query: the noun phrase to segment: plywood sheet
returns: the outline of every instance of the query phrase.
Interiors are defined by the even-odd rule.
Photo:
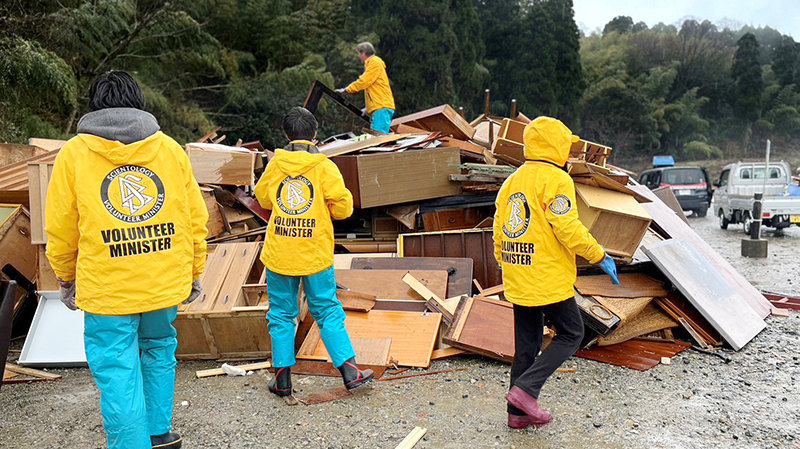
[[[680,238],[689,243],[707,259],[709,263],[724,280],[737,291],[760,317],[764,318],[770,314],[770,304],[758,290],[754,287],[719,254],[698,235],[663,202],[645,186],[637,185],[630,188],[651,199],[651,203],[641,204],[644,209],[653,217],[654,223],[666,237]]]
[[[436,107],[397,118],[392,121],[391,126],[394,130],[399,124],[406,124],[411,126],[429,131],[437,131],[451,135],[456,138],[466,140],[471,139],[475,133],[475,129],[449,105],[442,105]]]
[[[476,297],[463,299],[459,304],[455,316],[447,334],[443,339],[446,344],[508,363],[512,362],[515,353],[514,330],[514,311],[511,303],[486,298]]]
[[[448,277],[447,271],[441,270],[437,271],[429,270],[335,270],[336,282],[351,290],[362,293],[374,295],[379,299],[402,299],[425,300],[402,280],[403,276],[409,272],[429,289],[442,298],[446,298]]]
[[[472,290],[473,268],[474,263],[472,259],[468,258],[440,257],[407,257],[397,258],[375,257],[356,257],[351,260],[350,268],[355,270],[370,269],[419,270],[443,270],[448,272],[448,282],[446,295],[441,298],[465,295],[470,295]]]
[[[391,342],[390,358],[397,361],[399,366],[422,367],[429,367],[431,354],[435,344],[441,320],[441,315],[437,313],[422,313],[393,311],[373,310],[367,313],[353,312],[346,312],[345,326],[351,339],[366,338],[390,338]],[[329,356],[321,340],[317,323],[314,324],[297,355],[298,359],[328,360]]]
[[[667,292],[664,288],[663,283],[642,273],[620,273],[618,277],[620,281],[620,285],[613,285],[608,275],[579,276],[575,285],[578,291],[584,295],[595,295],[618,298],[657,297],[665,296]]]
[[[45,209],[47,192],[54,165],[52,162],[41,162],[39,163],[30,163],[28,166],[29,198],[31,222],[31,243],[36,244],[47,244],[47,236],[45,232]]]
[[[386,134],[388,135],[375,136],[351,142],[344,141],[337,141],[319,148],[320,152],[328,157],[332,157],[356,152],[368,148],[377,147],[391,143],[410,136],[407,134]]]
[[[53,162],[58,154],[58,150],[53,151],[37,155],[31,158],[2,167],[0,167],[0,191],[28,191],[28,163],[35,163]]]
[[[694,246],[681,239],[673,239],[644,248],[646,254],[692,304],[737,352],[766,327],[765,322],[749,305],[739,290],[729,284],[726,280]]]
[[[4,143],[0,143],[0,167],[2,167],[28,159],[45,153],[48,151],[37,146],[20,144]]]
[[[198,183],[205,184],[240,185],[250,186],[254,184],[254,174],[256,153],[248,150],[211,144],[192,143],[185,146],[191,163],[194,175]]]

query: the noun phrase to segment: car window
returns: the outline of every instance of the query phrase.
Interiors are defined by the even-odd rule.
[[[720,178],[720,182],[719,180],[720,187],[728,185],[730,173],[730,170],[725,170],[721,173]]]
[[[740,179],[758,179],[763,180],[765,173],[765,167],[760,167],[752,168],[753,167],[740,168]],[[780,179],[782,176],[782,171],[780,167],[770,167],[769,172],[769,179]]]
[[[752,177],[752,168],[742,168],[739,173],[739,177],[742,179],[751,179]]]
[[[675,169],[665,170],[663,174],[664,181],[663,182],[670,185],[688,185],[705,183],[705,177],[702,170],[699,168],[677,168]]]

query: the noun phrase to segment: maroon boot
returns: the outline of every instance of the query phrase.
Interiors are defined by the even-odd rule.
[[[524,429],[530,426],[536,426],[543,425],[527,415],[518,415],[508,414],[508,427],[515,429]]]
[[[552,416],[550,412],[544,410],[539,407],[537,399],[516,386],[513,386],[506,396],[507,401],[514,406],[525,412],[531,421],[531,425],[544,425],[548,423],[552,420]],[[511,425],[511,419],[509,416],[509,425]]]

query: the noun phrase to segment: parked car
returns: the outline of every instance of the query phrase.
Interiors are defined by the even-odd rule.
[[[662,187],[670,187],[674,193],[682,209],[686,211],[691,211],[697,216],[702,217],[706,216],[712,198],[712,189],[707,169],[700,167],[687,167],[663,166],[645,171],[640,175],[639,182],[652,190]]]
[[[769,163],[769,176],[765,180],[765,163],[739,162],[726,166],[721,173],[719,180],[715,183],[716,189],[713,200],[714,207],[722,229],[726,229],[730,223],[742,223],[744,232],[749,234],[752,221],[751,213],[753,206],[755,193],[763,193],[762,206],[762,225],[779,229],[794,225],[800,226],[800,196],[791,196],[789,189],[791,178],[791,171],[787,162]]]

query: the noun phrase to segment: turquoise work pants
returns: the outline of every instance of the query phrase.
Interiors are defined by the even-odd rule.
[[[353,348],[344,324],[345,314],[336,295],[336,285],[333,266],[322,271],[308,276],[286,276],[267,270],[267,286],[269,301],[268,324],[272,347],[272,364],[274,368],[289,367],[295,365],[295,320],[299,313],[297,301],[299,286],[302,279],[305,294],[307,298],[309,311],[319,327],[321,338],[335,367],[339,367],[347,360],[355,356]]]
[[[172,324],[177,314],[177,306],[140,314],[124,315],[99,315],[85,313],[84,343],[88,364],[95,382],[100,391],[100,403],[109,449],[151,449],[150,436],[163,434],[171,430],[176,360],[177,334]]]
[[[392,117],[395,111],[389,108],[382,108],[376,110],[372,112],[371,117],[371,129],[385,133],[390,133],[390,126],[392,119]]]

